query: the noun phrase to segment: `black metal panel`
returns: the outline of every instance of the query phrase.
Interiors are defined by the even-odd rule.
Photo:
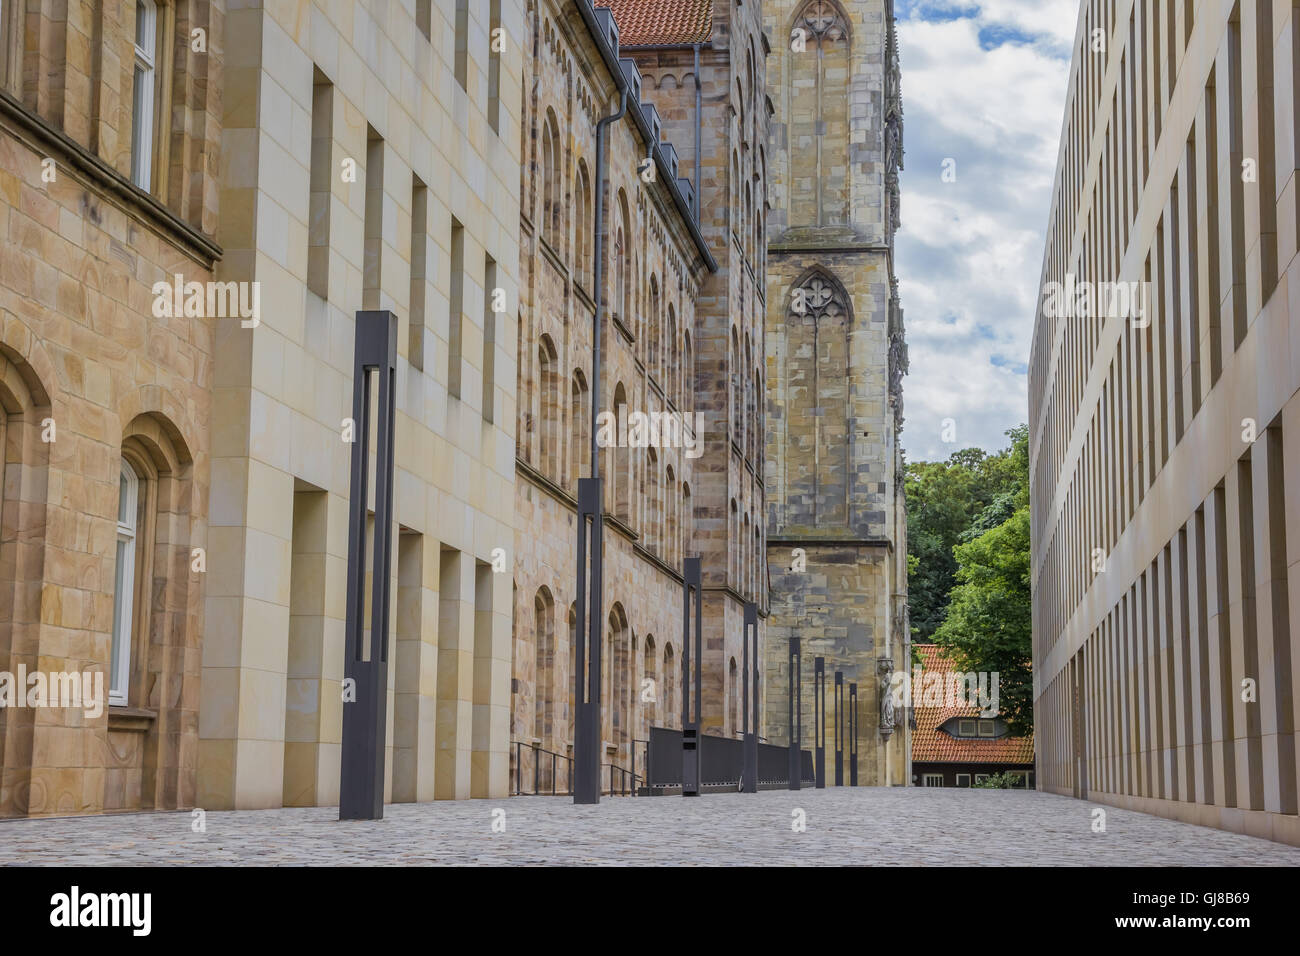
[[[740,785],[744,767],[744,741],[737,739],[706,735],[698,737],[699,769],[698,792],[736,790]],[[647,793],[659,793],[681,787],[683,763],[675,757],[682,753],[683,735],[679,730],[651,727],[648,749]],[[790,761],[787,747],[759,742],[757,757],[757,789],[783,788],[788,785]],[[811,752],[804,750],[798,762],[804,779],[811,782],[813,773]]]
[[[603,624],[603,590],[602,577],[603,535],[601,478],[579,478],[578,511],[576,637],[574,679],[575,688],[573,794],[574,804],[597,804],[600,798],[601,668]]]
[[[356,694],[344,702],[341,753],[340,819],[382,819],[383,808],[393,512],[395,378],[398,318],[389,310],[357,312],[355,331],[352,418],[354,428],[350,482],[344,676],[353,686]],[[376,419],[375,503],[374,548],[371,570],[370,648],[367,660],[362,623],[365,599],[370,425],[372,411]],[[378,376],[377,408],[370,408],[370,376]]]

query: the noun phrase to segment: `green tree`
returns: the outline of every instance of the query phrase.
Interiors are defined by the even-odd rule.
[[[945,618],[950,592],[956,582],[957,562],[952,548],[1004,522],[1020,507],[1028,504],[1028,426],[1021,424],[1007,431],[1011,446],[991,456],[977,447],[955,451],[945,462],[920,462],[907,465],[905,476],[908,528],[909,608],[914,639],[928,642]]]
[[[958,670],[999,673],[999,711],[1014,736],[1025,736],[1032,732],[1033,723],[1031,602],[1030,525],[1028,505],[1018,508],[1007,521],[954,548],[957,584],[951,591],[945,619],[934,634],[934,642],[944,647]]]

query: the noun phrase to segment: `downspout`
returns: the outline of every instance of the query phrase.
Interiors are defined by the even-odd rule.
[[[698,226],[700,218],[701,169],[702,109],[702,86],[700,76],[700,66],[701,44],[697,42],[693,44],[694,50],[695,104],[696,123],[695,136],[695,186],[693,199],[695,220]]]
[[[597,430],[601,373],[601,328],[603,317],[603,207],[606,140],[606,126],[621,119],[626,113],[628,84],[624,84],[620,94],[620,105],[617,112],[601,118],[596,127],[595,165],[596,171],[595,196],[593,290],[595,294],[595,306],[593,340],[591,427],[591,478],[599,478],[599,451],[597,439]]]

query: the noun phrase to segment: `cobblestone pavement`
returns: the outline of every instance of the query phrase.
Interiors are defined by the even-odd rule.
[[[1300,865],[1300,848],[1105,806],[1106,833],[1092,833],[1092,803],[1040,792],[910,788],[833,789],[709,795],[700,797],[606,798],[597,806],[575,807],[568,798],[529,797],[387,806],[383,821],[339,822],[336,807],[206,813],[206,833],[193,832],[190,811],[0,821],[0,864],[70,865],[227,864],[279,865],[404,864],[622,864],[1145,865]],[[792,830],[796,808],[806,812],[806,832]],[[492,830],[499,811],[504,811],[504,832]]]

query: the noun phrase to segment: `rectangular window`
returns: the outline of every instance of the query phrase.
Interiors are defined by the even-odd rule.
[[[426,40],[431,40],[431,0],[416,0],[416,19],[417,27]]]
[[[449,395],[458,398],[461,394],[461,372],[463,321],[464,230],[462,225],[453,217],[451,232],[448,346],[448,367],[447,380]]]
[[[427,201],[428,193],[426,185],[418,177],[413,175],[411,209],[410,252],[410,292],[408,358],[414,368],[424,369],[424,339],[427,261]]]
[[[147,191],[151,190],[152,182],[157,72],[157,8],[153,0],[137,0],[134,48],[134,60],[131,179],[136,185]]]
[[[988,774],[974,774],[974,781],[977,786],[978,785],[983,783],[988,780],[989,776]]]
[[[497,265],[489,254],[485,257],[484,280],[484,326],[482,380],[482,397],[483,419],[488,422],[494,422],[495,372],[495,347],[498,316],[494,309],[497,284]]]
[[[499,133],[500,115],[500,91],[501,49],[504,41],[501,37],[501,0],[491,0],[489,19],[490,28],[489,37],[488,98],[488,120],[493,131]]]
[[[958,787],[967,788],[971,786],[971,774],[959,774],[956,775],[956,786]]]
[[[979,736],[984,737],[990,737],[994,736],[994,721],[990,720],[979,720],[978,727]]]
[[[332,147],[333,85],[317,67],[314,72],[311,119],[312,131],[309,176],[308,270],[307,275],[308,289],[324,299],[328,299],[328,290],[332,172]]]
[[[377,309],[381,307],[382,262],[384,238],[384,166],[385,142],[372,127],[368,127],[368,134],[365,179],[363,286],[362,304],[364,309]]]
[[[454,29],[455,41],[454,67],[456,80],[462,89],[467,91],[468,67],[469,0],[456,0]]]
[[[959,720],[958,731],[960,736],[976,736],[976,722],[973,720]]]
[[[924,786],[929,787],[940,787],[944,786],[944,779],[942,774],[927,774],[924,775]]]
[[[128,704],[131,667],[131,642],[133,626],[136,544],[138,526],[139,480],[135,472],[127,462],[123,461],[120,469],[116,549],[113,630],[111,647],[109,704],[122,707]]]

